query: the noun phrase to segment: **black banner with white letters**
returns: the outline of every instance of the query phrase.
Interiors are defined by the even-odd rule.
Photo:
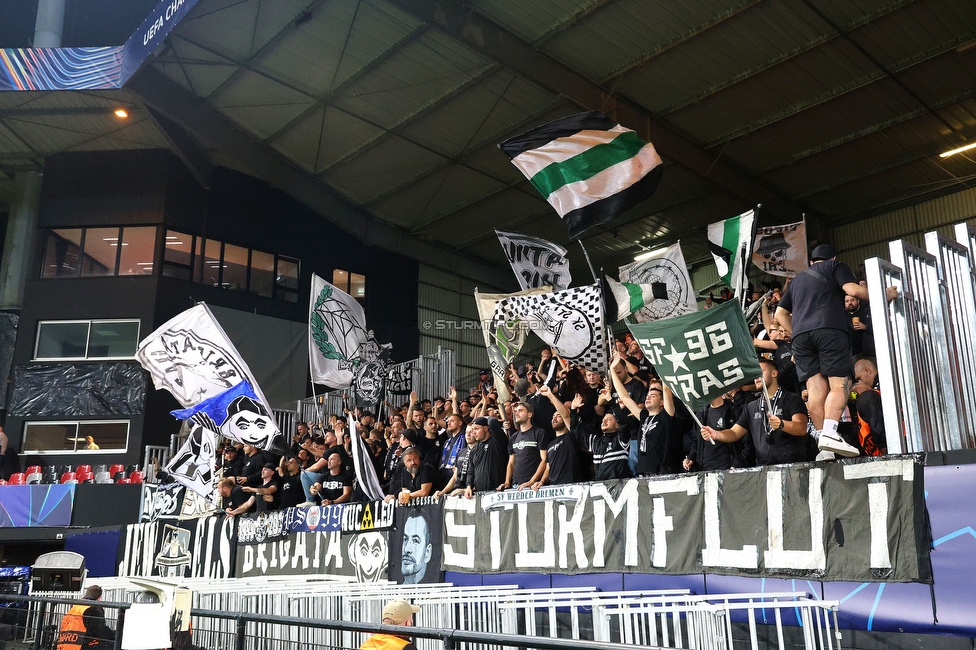
[[[551,572],[564,574],[613,573],[718,574],[860,582],[930,582],[929,532],[924,515],[922,457],[904,456],[668,476],[477,495],[477,499],[446,498],[443,514],[443,570],[473,573]]]

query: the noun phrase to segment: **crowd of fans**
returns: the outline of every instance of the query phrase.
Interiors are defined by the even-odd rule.
[[[413,498],[448,494],[469,497],[478,492],[512,489],[535,490],[548,485],[830,459],[839,456],[886,454],[869,313],[856,296],[867,292],[827,248],[820,250],[819,277],[837,277],[825,298],[806,288],[800,296],[775,283],[764,295],[752,294],[757,308],[753,332],[763,377],[723,394],[693,414],[663,383],[630,334],[616,340],[607,375],[570,364],[551,349],[544,349],[538,362],[509,366],[501,394],[488,370],[481,370],[477,384],[463,395],[452,387],[448,395],[421,398],[413,392],[406,404],[384,404],[385,417],[356,408],[351,413],[388,499],[406,503]],[[289,454],[274,458],[254,447],[226,447],[219,464],[226,476],[219,484],[228,514],[307,504],[338,504],[354,499],[351,438],[346,422],[348,410],[314,426],[299,422]],[[821,352],[813,368],[809,351],[798,357],[793,354],[792,325],[804,320],[804,346],[811,330],[803,302],[837,301],[834,317],[843,312],[843,344],[854,348],[832,365],[831,351]],[[831,418],[835,368],[853,368],[853,377],[842,377],[844,402],[836,418]],[[820,404],[813,404],[804,385],[827,379]],[[802,273],[798,285],[822,281]]]

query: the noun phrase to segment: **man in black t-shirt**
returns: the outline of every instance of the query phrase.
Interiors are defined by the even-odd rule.
[[[540,394],[549,399],[555,411],[552,417],[552,427],[557,437],[549,442],[546,452],[546,467],[540,479],[533,483],[531,488],[537,490],[545,485],[559,485],[580,482],[578,455],[579,442],[575,436],[571,434],[569,427],[570,412],[554,393],[546,385],[540,388]]]
[[[741,450],[741,443],[732,443],[716,442],[712,444],[706,441],[700,436],[696,436],[687,456],[683,463],[684,469],[688,471],[701,471],[724,470],[730,469]],[[696,417],[705,425],[717,430],[729,429],[739,418],[739,410],[731,400],[722,395],[715,399],[707,406],[695,412]]]
[[[661,474],[675,473],[679,470],[673,463],[673,458],[681,456],[674,452],[681,447],[682,442],[675,425],[675,405],[673,395],[669,389],[656,382],[650,383],[642,409],[626,392],[617,374],[612,372],[611,376],[615,387],[624,405],[640,422],[639,428],[631,440],[631,448],[636,447],[636,457],[633,465],[635,476],[647,476]],[[611,372],[615,366],[624,363],[618,354],[615,354],[611,366]]]
[[[255,512],[262,512],[279,509],[280,505],[281,494],[280,489],[280,482],[277,476],[275,464],[270,463],[266,463],[261,470],[261,485],[254,487],[248,486],[241,488],[244,492],[255,495]]]
[[[782,390],[777,383],[778,370],[772,361],[761,359],[762,379],[757,379],[756,384],[760,389],[764,380],[767,390],[765,396],[749,403],[732,426],[721,431],[706,425],[700,431],[705,442],[713,439],[719,442],[732,443],[744,438],[747,451],[743,454],[751,464],[768,465],[814,460],[807,433],[807,411],[800,396]]]
[[[306,497],[300,479],[301,470],[300,465],[296,456],[286,456],[281,459],[277,470],[280,482],[280,508],[294,507],[306,501]]]
[[[433,486],[437,473],[433,466],[428,463],[422,461],[418,447],[410,447],[403,450],[401,457],[402,464],[400,471],[391,482],[384,500],[388,502],[396,498],[401,505],[405,505],[413,498],[423,497],[431,495]]]
[[[795,277],[784,294],[776,311],[776,319],[792,337],[794,360],[796,364],[798,380],[807,384],[808,404],[815,428],[819,431],[819,449],[847,457],[859,456],[858,450],[842,440],[836,431],[847,400],[853,367],[847,315],[844,306],[844,295],[851,295],[864,302],[869,299],[867,287],[861,287],[848,266],[836,260],[836,255],[831,246],[821,243],[811,254],[811,266]],[[898,296],[897,288],[889,287],[886,292],[889,301]]]
[[[322,505],[331,505],[347,502],[352,495],[352,477],[343,470],[342,456],[334,451],[327,458],[328,471],[322,474],[319,482],[312,486],[313,494]]]
[[[252,445],[244,445],[243,449],[245,456],[243,460],[239,475],[237,477],[237,483],[243,486],[258,487],[261,483],[261,468],[268,462],[267,457],[263,451]]]
[[[533,407],[525,402],[521,402],[512,407],[516,430],[510,437],[508,448],[509,457],[504,488],[514,487],[520,489],[531,487],[536,482],[540,480],[545,470],[546,460],[546,432],[532,425]]]
[[[256,500],[253,495],[246,494],[240,486],[236,486],[234,478],[228,477],[221,479],[218,483],[218,493],[222,500],[221,507],[227,516],[232,516],[254,511],[254,505]]]

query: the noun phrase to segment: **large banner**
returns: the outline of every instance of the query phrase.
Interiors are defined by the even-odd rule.
[[[396,525],[389,538],[390,554],[389,578],[394,581],[403,584],[442,583],[441,562],[442,536],[441,505],[428,496],[429,503],[396,508],[395,515]]]
[[[389,550],[387,531],[375,531],[346,534],[337,531],[329,532],[300,532],[288,533],[271,541],[242,545],[237,548],[236,577],[324,574],[355,576],[358,582],[374,582],[387,579]]]
[[[443,512],[443,569],[471,573],[551,572],[564,574],[617,573],[717,574],[875,582],[930,582],[931,572],[924,512],[921,457],[908,456],[822,464],[806,464],[551,487],[538,491],[512,491],[479,495],[477,499],[447,498]]]
[[[182,521],[162,521],[134,524],[125,527],[119,544],[117,567],[119,576],[233,578],[237,533],[237,517],[216,516]]]

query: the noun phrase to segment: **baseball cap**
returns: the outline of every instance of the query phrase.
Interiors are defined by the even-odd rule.
[[[487,418],[485,417],[479,417],[475,419],[474,419],[472,423],[472,424],[480,426],[488,426],[489,422]]]
[[[810,258],[810,262],[827,260],[836,256],[836,253],[830,245],[826,244],[819,244],[812,252]]]
[[[407,621],[412,615],[420,611],[420,607],[409,603],[401,599],[389,601],[383,609],[382,616],[383,620],[390,619],[393,625],[401,625]]]
[[[275,464],[271,463],[265,463],[262,468],[273,470],[274,470],[278,467]]]
[[[479,371],[479,375],[485,375],[489,374],[489,370],[487,369],[483,369]]]

